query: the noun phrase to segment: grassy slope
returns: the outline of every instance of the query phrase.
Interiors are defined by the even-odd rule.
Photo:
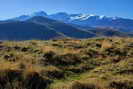
[[[48,88],[53,89],[132,89],[133,87],[133,39],[131,38],[119,38],[115,37],[113,38],[96,38],[85,40],[63,39],[59,40],[39,41],[31,40],[33,41],[15,42],[0,42],[0,89],[44,89]]]

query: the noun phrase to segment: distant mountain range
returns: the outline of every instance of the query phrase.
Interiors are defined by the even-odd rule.
[[[68,37],[73,38],[84,39],[82,38],[101,37],[110,37],[114,36],[125,37],[133,37],[133,20],[116,17],[110,17],[93,15],[81,14],[76,14],[58,13],[50,15],[42,11],[38,12],[36,12],[30,15],[24,15],[6,20],[4,21],[0,21],[0,40],[30,40],[34,39],[41,40],[47,40],[51,39]]]
[[[49,15],[45,12],[41,11],[40,12],[36,12],[30,15],[23,15],[19,17],[13,18],[14,20],[23,21],[24,21],[31,18],[35,16],[40,16],[45,17],[56,20],[61,21],[68,24],[72,24],[79,25],[85,27],[111,27],[115,28],[124,29],[123,31],[128,32],[133,32],[133,21],[132,19],[128,19],[119,17],[113,17],[101,16],[89,14],[68,14],[64,12],[62,12],[54,14]]]
[[[59,13],[55,14],[48,16],[49,18],[61,21],[72,24],[74,24],[86,27],[110,27],[122,29],[125,29],[126,33],[127,31],[129,32],[133,32],[133,21],[132,19],[128,19],[117,17],[113,17],[99,16],[95,15],[83,14],[69,14],[71,15],[64,13]]]

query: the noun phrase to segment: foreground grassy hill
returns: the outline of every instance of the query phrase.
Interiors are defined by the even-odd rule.
[[[96,38],[83,40],[67,39],[54,40],[44,41],[37,41],[33,40],[31,41],[11,42],[7,41],[3,42],[0,42],[0,89],[133,89],[133,38],[119,38],[115,37],[113,38]]]

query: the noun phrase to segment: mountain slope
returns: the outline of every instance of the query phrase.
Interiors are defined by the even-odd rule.
[[[4,21],[0,22],[0,40],[30,40],[34,39],[43,40],[47,40],[56,38],[60,37],[64,37],[79,38],[86,38],[95,37],[96,35],[90,32],[84,31],[70,25],[68,25],[64,23],[54,20],[53,20],[40,16],[37,17],[35,16],[29,19],[24,21],[20,21],[12,20]]]
[[[61,35],[55,31],[51,29],[44,26],[39,25],[37,24],[25,22],[10,22],[8,23],[1,23],[0,26],[0,40],[33,40],[31,39],[45,40],[58,37],[63,36]]]
[[[98,35],[96,36],[102,36],[111,37],[115,36],[120,37],[133,37],[132,34],[131,34],[124,32],[119,31],[119,29],[109,28],[110,27],[106,27],[102,28],[97,28],[89,29],[88,31],[92,32],[93,33]]]
[[[67,24],[54,20],[53,20],[43,17],[37,16],[39,17],[34,17],[26,21],[38,24],[52,28],[52,29],[65,35],[66,36],[76,38],[86,38],[95,37],[96,35],[90,32],[82,30]]]

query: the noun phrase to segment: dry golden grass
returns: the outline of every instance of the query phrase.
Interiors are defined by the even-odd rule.
[[[113,38],[97,38],[80,40],[72,39],[48,40],[50,41],[35,41],[37,40],[18,42],[9,42],[7,41],[0,43],[0,89],[19,89],[19,87],[15,88],[15,86],[21,86],[20,88],[23,89],[132,89],[133,87],[133,80],[132,82],[133,74],[133,38],[121,38],[115,37]],[[43,86],[41,82],[43,82],[43,85],[50,85],[47,88]],[[1,87],[1,85],[4,81],[4,87]],[[20,83],[21,85],[17,84]],[[35,87],[32,86],[35,85]]]
[[[113,44],[107,40],[105,40],[107,39],[103,40],[102,44],[100,45],[102,45],[101,50],[113,47]]]
[[[19,70],[19,63],[12,63],[7,61],[1,60],[0,63],[0,71],[7,70]]]

